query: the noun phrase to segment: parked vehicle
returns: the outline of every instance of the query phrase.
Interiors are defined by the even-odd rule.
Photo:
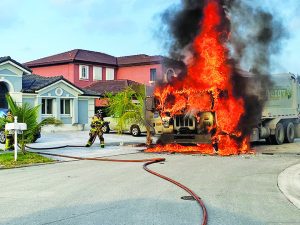
[[[5,131],[4,127],[0,127],[0,143],[4,144],[6,140]],[[6,117],[8,110],[9,109],[1,108],[0,109],[0,117]]]
[[[6,140],[5,130],[5,126],[1,126],[0,129],[0,142],[1,144],[5,144]],[[6,117],[8,110],[9,109],[6,109],[0,108],[0,117]],[[36,142],[37,139],[41,137],[41,132],[40,130],[35,134],[33,142]]]
[[[146,127],[142,125],[136,124],[131,124],[127,123],[129,124],[125,124],[123,131],[123,132],[128,133],[132,134],[131,135],[136,137],[142,135],[140,134],[146,132]],[[116,129],[117,125],[117,118],[113,117],[104,117],[105,125],[104,123],[103,129],[102,129],[104,133],[108,133],[112,130],[118,130]]]
[[[7,115],[8,109],[4,108],[0,108],[0,117],[6,116]]]

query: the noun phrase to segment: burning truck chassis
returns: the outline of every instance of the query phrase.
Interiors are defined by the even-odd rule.
[[[151,100],[153,105],[152,111],[158,112],[160,120],[162,124],[161,128],[156,127],[156,132],[162,134],[156,143],[159,145],[152,149],[148,149],[148,151],[161,151],[165,150],[170,151],[189,152],[211,154],[219,151],[219,142],[222,141],[221,145],[223,150],[222,154],[226,154],[224,150],[231,151],[231,146],[235,147],[244,153],[247,151],[247,142],[241,142],[245,149],[238,148],[238,144],[242,138],[240,132],[233,132],[222,130],[218,126],[218,113],[216,110],[217,102],[228,101],[229,96],[227,91],[220,90],[215,90],[202,91],[192,90],[175,91],[163,96],[156,96]],[[188,103],[196,101],[202,110],[195,111],[195,104],[191,105]],[[181,99],[175,103],[176,99]],[[229,143],[229,147],[225,145]],[[230,152],[229,154],[235,154]]]
[[[222,30],[223,21],[227,20],[225,13],[218,1],[208,1],[204,9],[201,31],[195,39],[192,46],[194,51],[193,56],[186,64],[187,69],[184,78],[175,78],[169,83],[157,86],[154,92],[155,102],[155,108],[159,113],[164,124],[163,133],[159,141],[163,144],[172,143],[166,146],[158,146],[147,151],[159,151],[163,149],[168,149],[171,151],[185,151],[212,154],[218,150],[218,154],[227,155],[243,153],[250,151],[248,138],[244,135],[239,127],[239,122],[244,112],[244,99],[235,96],[231,80],[231,76],[234,71],[232,65],[228,63],[229,51],[225,44],[229,36],[229,32],[226,27]],[[176,143],[193,143],[197,145],[186,148]],[[187,122],[188,126],[181,126]]]
[[[166,98],[165,100],[155,99],[155,109],[162,113],[160,115],[162,122],[163,127],[162,130],[162,134],[158,141],[159,144],[168,144],[172,143],[185,144],[212,144],[217,151],[217,142],[214,141],[213,138],[217,131],[216,122],[216,115],[214,109],[214,96],[213,92],[207,91],[203,92],[197,91],[193,93],[201,102],[201,99],[206,99],[207,107],[202,111],[194,113],[185,110],[190,106],[186,105],[186,107],[175,114],[172,113],[172,108],[166,109],[167,105],[165,101],[171,101]],[[191,96],[191,92],[182,91],[174,94],[179,95],[181,99],[188,104],[189,100],[189,96]],[[169,95],[169,98],[172,98],[172,95]],[[221,95],[222,91],[218,94]]]
[[[200,4],[195,2],[190,6],[186,0],[186,10],[178,16],[178,20],[192,13],[203,13],[198,19],[198,31],[189,44],[185,43],[180,50],[185,66],[183,73],[170,79],[168,83],[164,82],[157,85],[154,91],[153,107],[148,110],[158,114],[161,119],[162,128],[154,127],[161,135],[156,146],[147,150],[149,152],[178,152],[229,155],[251,153],[250,141],[256,141],[262,138],[274,144],[281,144],[285,141],[292,143],[295,137],[300,137],[299,112],[299,93],[299,79],[288,74],[284,74],[286,81],[291,80],[290,86],[292,91],[290,96],[286,95],[288,99],[281,99],[279,105],[270,108],[266,107],[271,90],[276,88],[272,87],[271,80],[260,67],[268,68],[268,45],[272,40],[272,35],[261,40],[262,33],[271,28],[267,28],[268,24],[264,24],[257,34],[252,35],[254,40],[257,35],[257,41],[262,50],[259,55],[263,58],[253,61],[266,63],[253,68],[249,78],[243,76],[245,72],[239,69],[242,51],[232,43],[232,33],[227,10],[231,8],[230,4],[236,1],[207,0]],[[260,17],[271,25],[273,21],[271,17],[263,12],[251,16]],[[239,59],[233,57],[231,51],[235,49]],[[192,5],[196,6],[195,10],[189,11]],[[171,21],[173,25],[177,23],[176,19]],[[293,101],[290,105],[282,103]],[[178,46],[178,42],[175,41],[174,47]],[[266,109],[270,109],[265,116]],[[237,46],[242,46],[238,41]]]

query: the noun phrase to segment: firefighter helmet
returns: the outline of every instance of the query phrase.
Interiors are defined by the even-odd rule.
[[[99,117],[103,117],[103,110],[99,109],[99,111],[98,109],[96,115],[101,116]]]

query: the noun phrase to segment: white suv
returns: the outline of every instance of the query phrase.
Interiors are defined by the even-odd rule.
[[[126,124],[123,130],[123,132],[128,132],[134,136],[136,137],[141,135],[139,134],[146,132],[146,130],[145,126],[132,123],[134,124]],[[106,122],[103,127],[102,129],[104,133],[109,133],[111,129],[112,130],[118,130],[116,129],[117,123],[117,118],[111,117],[104,117],[104,121]]]

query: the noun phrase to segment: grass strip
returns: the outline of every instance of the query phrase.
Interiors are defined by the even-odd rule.
[[[8,152],[10,153],[6,153],[0,154],[0,168],[14,168],[24,166],[37,164],[42,163],[50,163],[54,161],[54,160],[44,157],[35,153],[33,153],[27,152],[26,154],[20,153],[18,153],[18,156],[17,161],[14,161],[14,153],[12,152]]]

